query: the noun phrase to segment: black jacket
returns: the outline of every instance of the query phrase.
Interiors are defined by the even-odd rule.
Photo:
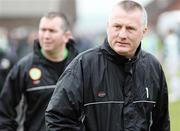
[[[170,131],[169,115],[168,108],[168,95],[166,82],[160,63],[151,55],[143,51],[139,47],[136,53],[136,57],[132,59],[125,58],[119,55],[112,50],[106,41],[105,44],[97,48],[85,52],[81,54],[72,61],[61,76],[57,84],[57,87],[52,96],[45,115],[46,120],[49,131],[84,131],[82,130],[89,131]]]
[[[15,120],[17,113],[15,109],[21,99],[24,95],[26,108],[25,114],[24,127],[24,131],[45,131],[45,127],[44,114],[48,103],[53,92],[60,73],[58,72],[54,63],[46,59],[40,52],[40,46],[38,41],[35,42],[34,52],[21,59],[12,69],[8,75],[6,80],[2,91],[0,95],[0,130],[7,131],[15,131],[18,125]],[[73,42],[71,39],[67,45],[67,48],[69,51],[68,57],[66,58],[64,66],[65,66],[77,55],[76,51],[73,46]],[[65,70],[63,66],[62,71]]]

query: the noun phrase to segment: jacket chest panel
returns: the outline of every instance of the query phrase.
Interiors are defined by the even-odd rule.
[[[116,67],[110,66],[112,67],[105,67],[103,71],[104,72],[97,72],[97,75],[94,75],[94,77],[90,79],[94,82],[89,82],[92,83],[91,87],[88,87],[92,89],[94,96],[94,98],[98,100],[98,101],[119,100],[123,101],[122,92],[124,77],[121,71],[122,70],[116,70],[117,67]]]
[[[55,85],[59,77],[56,72],[52,69],[43,67],[44,66],[34,66],[32,67],[28,70],[26,81],[25,83],[27,83],[26,86],[26,90],[32,88],[42,86],[51,85]]]

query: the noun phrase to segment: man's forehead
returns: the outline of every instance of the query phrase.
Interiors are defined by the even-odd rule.
[[[61,22],[61,18],[59,17],[50,17],[52,18],[46,17],[42,17],[41,20],[51,21],[60,20]]]
[[[116,8],[115,6],[111,13],[109,17],[110,19],[114,18],[118,18],[119,16],[123,17],[122,16],[126,17],[131,16],[135,16],[133,17],[140,16],[140,18],[143,14],[142,11],[137,8],[138,9],[131,10],[127,10],[129,11],[122,9],[124,8],[122,8],[118,6]]]

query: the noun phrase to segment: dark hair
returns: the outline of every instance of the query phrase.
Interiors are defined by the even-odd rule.
[[[52,18],[58,17],[62,19],[63,23],[61,27],[65,32],[69,30],[69,26],[70,26],[69,22],[65,14],[61,12],[49,12],[42,17],[44,17],[50,19],[54,19]]]

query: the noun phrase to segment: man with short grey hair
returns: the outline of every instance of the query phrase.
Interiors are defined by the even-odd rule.
[[[129,0],[125,0],[118,3],[113,9],[109,17],[107,25],[107,38],[101,46],[91,50],[82,53],[71,62],[58,81],[57,86],[53,94],[47,109],[45,116],[48,130],[51,131],[108,131],[170,131],[170,126],[168,106],[168,92],[165,77],[161,65],[155,57],[141,49],[141,41],[147,31],[147,16],[144,8],[137,2]]]

